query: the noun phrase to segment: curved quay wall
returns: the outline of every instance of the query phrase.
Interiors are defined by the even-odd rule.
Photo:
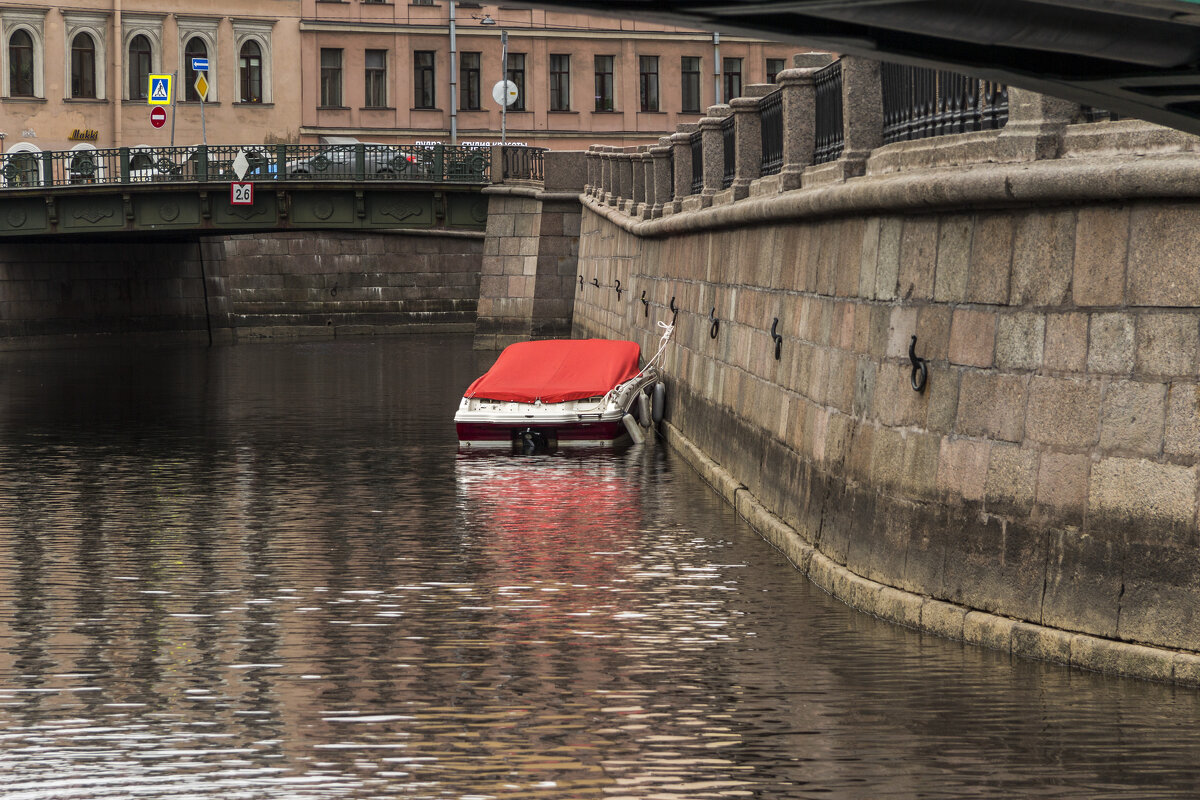
[[[790,192],[761,178],[742,201],[718,193],[708,206],[650,218],[593,187],[585,191],[574,313],[574,335],[632,339],[652,348],[675,300],[679,322],[665,368],[672,384],[666,434],[730,502],[817,583],[851,605],[900,623],[1014,653],[1123,674],[1200,686],[1200,532],[1197,525],[1200,424],[1200,159],[1195,140],[1136,122],[1069,126],[1057,159],[996,164],[997,134],[971,134],[877,148],[859,178],[810,181]],[[913,391],[908,347],[916,335],[916,354],[929,360],[925,392]],[[776,361],[772,321],[782,338]]]

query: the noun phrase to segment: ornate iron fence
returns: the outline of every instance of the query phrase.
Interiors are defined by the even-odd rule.
[[[86,184],[128,184],[196,182],[226,182],[237,180],[237,166],[244,166],[243,180],[342,181],[397,181],[487,183],[490,171],[490,149],[441,145],[432,146],[355,144],[349,145],[201,145],[182,147],[146,147],[26,152],[10,152],[0,157],[0,189],[40,188]],[[537,160],[537,179],[541,178],[540,156]]]
[[[690,194],[698,194],[702,192],[704,184],[703,145],[701,132],[697,131],[691,134],[690,140],[691,162],[691,179]]]
[[[883,137],[885,143],[913,140],[949,134],[1002,128],[1008,117],[1008,94],[1006,86],[954,72],[889,63],[881,64],[881,76],[884,124]]]
[[[1082,109],[1084,121],[1088,123],[1108,121],[1115,121],[1121,118],[1118,114],[1105,109],[1088,106],[1083,106]]]
[[[814,164],[824,163],[838,159],[844,150],[844,136],[841,61],[836,61],[814,74],[815,104],[815,137]]]
[[[735,117],[731,114],[721,120],[721,129],[723,145],[723,161],[722,188],[729,188],[733,183],[736,173],[736,136]]]
[[[547,148],[542,148],[513,145],[505,145],[502,150],[503,176],[505,180],[519,180],[544,181],[544,154]]]
[[[780,173],[783,163],[783,117],[782,90],[777,90],[759,100],[759,107],[761,118],[761,150],[762,154],[761,175],[770,175]]]

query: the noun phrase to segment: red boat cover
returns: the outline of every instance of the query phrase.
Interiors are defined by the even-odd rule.
[[[472,383],[465,393],[466,397],[531,403],[539,399],[544,403],[556,403],[605,395],[610,389],[638,375],[640,350],[637,342],[590,339],[586,340],[541,340],[513,344],[506,348],[489,371]]]

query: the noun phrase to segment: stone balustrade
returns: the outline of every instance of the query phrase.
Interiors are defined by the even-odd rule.
[[[596,145],[587,150],[587,195],[637,218],[652,219],[806,187],[840,183],[872,172],[896,171],[906,166],[879,154],[884,142],[884,114],[880,62],[849,56],[840,59],[843,145],[840,157],[819,165],[814,160],[817,103],[814,76],[833,61],[829,53],[805,53],[794,56],[792,67],[778,74],[776,84],[748,85],[745,95],[709,108],[699,122],[679,125],[674,135],[660,139],[658,145],[623,148]],[[1061,156],[1066,126],[1085,119],[1080,105],[1016,88],[1009,90],[1010,108],[1006,127],[982,132],[968,145],[958,145],[955,165],[1030,161]],[[782,103],[782,166],[771,175],[763,175],[763,100],[778,92]],[[702,182],[698,192],[692,189],[693,160],[692,137],[698,132],[702,141]],[[724,124],[730,115],[734,119],[732,184],[727,180]],[[909,168],[930,166],[920,157],[911,158]],[[932,148],[909,148],[925,155]]]

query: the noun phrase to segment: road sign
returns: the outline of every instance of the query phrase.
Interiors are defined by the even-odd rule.
[[[153,105],[169,105],[172,103],[173,91],[173,75],[163,75],[151,74],[149,77],[149,92],[147,100],[148,104]]]
[[[207,96],[209,85],[203,72],[199,72],[194,83],[194,87],[201,101],[205,101]]]
[[[231,185],[230,204],[237,206],[250,206],[254,205],[254,184],[250,182],[233,182]]]
[[[519,94],[517,86],[514,82],[505,80],[496,83],[493,88],[492,95],[495,102],[505,107],[512,105],[517,99]]]
[[[191,58],[191,69],[198,72],[203,71],[207,71],[209,67],[207,58]]]
[[[167,116],[164,108],[160,106],[155,106],[152,110],[150,116],[150,122],[154,128],[162,128],[166,122]]]

